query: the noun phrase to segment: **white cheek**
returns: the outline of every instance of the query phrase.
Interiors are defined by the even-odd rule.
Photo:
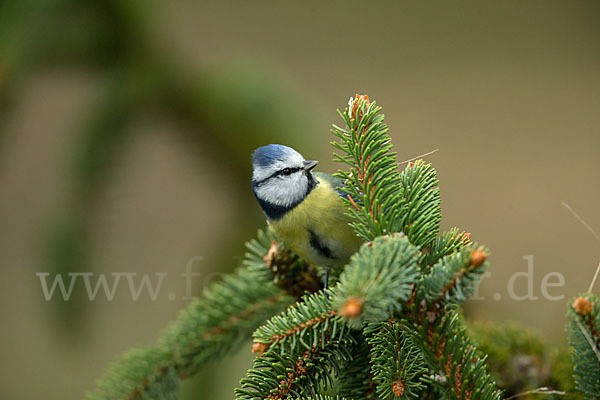
[[[256,191],[258,197],[271,203],[279,206],[288,207],[302,200],[306,193],[308,185],[308,181],[305,175],[300,173],[298,173],[289,177],[274,180],[266,183],[257,188]]]

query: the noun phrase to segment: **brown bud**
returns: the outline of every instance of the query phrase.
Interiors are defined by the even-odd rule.
[[[360,100],[364,100],[365,104],[368,105],[370,104],[369,99],[367,95],[364,95],[356,94],[353,102],[352,105],[351,115],[354,120],[356,120],[357,116],[358,106],[359,108],[359,102]],[[360,116],[359,114],[359,119],[362,118],[362,113]]]
[[[476,250],[471,251],[471,265],[476,268],[480,266],[486,261],[487,255],[484,250],[480,249]]]
[[[267,343],[263,343],[255,342],[252,346],[252,352],[254,353],[258,353],[258,356],[260,356],[271,346]]]
[[[271,268],[273,259],[278,255],[279,248],[279,244],[276,240],[272,240],[271,243],[270,247],[268,250],[267,254],[263,258],[266,262],[266,266],[267,268]]]
[[[593,306],[592,302],[588,299],[583,297],[578,297],[573,303],[573,305],[572,305],[575,310],[579,315],[584,316],[592,312]]]
[[[396,397],[399,397],[403,395],[405,390],[405,386],[403,382],[401,380],[397,380],[392,383],[392,388],[393,392]]]
[[[347,318],[355,318],[361,315],[362,311],[362,300],[358,298],[354,297],[350,297],[346,302],[340,309],[340,316]]]

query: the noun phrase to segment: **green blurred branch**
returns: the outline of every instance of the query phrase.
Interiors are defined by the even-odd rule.
[[[106,185],[112,178],[117,158],[124,156],[131,134],[130,124],[143,114],[159,114],[173,120],[184,134],[190,151],[206,150],[235,183],[233,190],[245,209],[253,200],[247,189],[249,154],[257,146],[272,142],[301,143],[304,148],[311,148],[305,133],[311,131],[311,120],[304,117],[297,100],[286,95],[277,87],[268,71],[241,68],[214,72],[204,70],[189,72],[156,45],[152,24],[153,10],[152,3],[126,2],[114,0],[95,2],[76,0],[5,2],[0,10],[0,48],[4,57],[0,60],[0,103],[6,111],[12,102],[16,91],[30,73],[37,69],[77,66],[92,69],[103,83],[98,99],[87,112],[83,121],[77,128],[77,143],[72,152],[69,175],[68,195],[63,208],[58,210],[48,231],[47,245],[48,265],[43,269],[55,274],[90,271],[87,256],[91,217]],[[83,297],[75,293],[69,304],[57,302],[61,316],[77,321],[87,313]],[[257,221],[239,213],[237,234],[230,235],[230,243],[222,243],[225,248],[236,245],[254,229]],[[62,324],[76,327],[83,324]],[[230,263],[228,259],[222,261],[226,266]]]

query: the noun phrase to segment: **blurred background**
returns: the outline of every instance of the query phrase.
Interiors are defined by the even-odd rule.
[[[0,377],[0,399],[79,399],[112,360],[131,347],[152,344],[170,320],[187,304],[184,272],[189,261],[194,259],[192,295],[200,296],[204,287],[240,265],[245,243],[265,221],[250,191],[250,153],[261,144],[282,143],[294,147],[308,158],[320,160],[319,169],[332,172],[340,166],[332,162],[330,125],[341,121],[336,114],[356,92],[366,94],[382,106],[400,162],[439,149],[425,158],[437,168],[442,194],[443,230],[457,225],[492,250],[491,276],[482,282],[478,300],[466,304],[467,315],[473,320],[518,321],[541,333],[548,344],[563,344],[566,303],[575,294],[587,290],[600,257],[600,243],[560,202],[566,202],[595,230],[600,232],[600,157],[600,6],[593,1],[415,2],[267,2],[149,1],[21,0],[0,4]],[[90,302],[80,280],[67,302],[57,293],[47,302],[38,273],[49,273],[48,285],[58,273],[67,279],[69,271],[108,274],[129,272],[148,275],[155,284],[157,273],[168,273],[155,300],[144,292],[134,301],[124,279],[110,302],[102,291]],[[228,399],[253,358],[249,343],[237,354],[183,384],[182,398]],[[533,256],[533,275],[514,280],[514,293],[523,296],[530,290],[539,299],[518,301],[509,297],[510,276],[527,270],[527,256]],[[562,273],[564,286],[548,287],[548,293],[560,300],[545,298],[541,288],[546,274]],[[556,275],[546,282],[560,282]]]

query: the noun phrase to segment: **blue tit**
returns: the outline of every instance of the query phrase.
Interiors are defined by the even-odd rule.
[[[348,224],[351,220],[345,215],[347,211],[341,197],[345,195],[337,189],[343,186],[343,180],[326,173],[312,172],[313,168],[317,165],[317,161],[305,160],[301,154],[289,147],[276,144],[259,147],[252,155],[253,174],[252,179],[253,192],[267,219],[268,224],[277,237],[289,248],[305,260],[328,268],[346,264],[353,253],[357,251],[362,241]]]

